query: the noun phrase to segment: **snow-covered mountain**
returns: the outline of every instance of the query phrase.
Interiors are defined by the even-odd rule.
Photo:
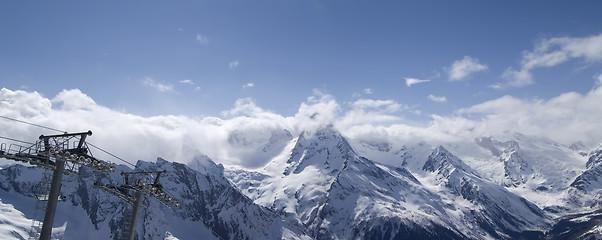
[[[493,237],[498,238],[515,238],[525,232],[541,231],[550,226],[550,219],[545,213],[534,204],[510,192],[499,185],[481,178],[477,172],[473,170],[460,159],[452,154],[442,146],[438,146],[428,158],[422,170],[435,173],[435,181],[438,185],[443,186],[452,194],[469,201],[470,217],[475,219],[478,224]]]
[[[283,129],[276,129],[267,131],[263,130],[257,130],[256,129],[243,131],[235,130],[228,135],[227,141],[231,148],[229,154],[233,157],[244,158],[247,163],[265,162],[265,159],[270,159],[278,155],[280,152],[293,138],[292,134],[287,130]],[[251,164],[252,167],[258,167],[254,164]]]
[[[602,232],[599,228],[602,190],[602,147],[588,153],[582,145],[563,146],[547,139],[514,133],[501,136],[487,136],[462,143],[435,145],[419,141],[400,144],[383,139],[346,139],[332,125],[313,131],[305,131],[295,138],[287,130],[266,132],[258,139],[243,131],[230,133],[227,142],[237,150],[236,155],[249,158],[252,162],[268,162],[263,166],[253,169],[217,164],[206,156],[198,156],[184,164],[158,159],[154,163],[138,161],[136,171],[167,171],[160,178],[165,190],[181,203],[181,208],[169,208],[150,198],[145,201],[148,207],[142,211],[137,229],[137,239],[459,239],[566,239],[600,237]],[[94,187],[93,182],[112,183],[120,181],[119,171],[132,171],[123,166],[118,166],[118,173],[104,174],[81,168],[79,176],[64,176],[61,192],[67,200],[59,203],[54,232],[59,239],[118,239],[121,234],[128,205],[119,199]],[[3,223],[0,233],[9,238],[26,238],[34,213],[35,199],[32,193],[43,172],[39,169],[16,164],[0,169],[0,219]]]
[[[588,160],[586,164],[586,170],[577,177],[570,185],[569,192],[572,202],[578,205],[594,208],[598,208],[602,207],[602,145],[588,155]]]
[[[276,158],[264,168],[257,172],[240,175],[241,170],[230,172],[235,182],[245,192],[252,193],[256,203],[294,215],[306,226],[311,236],[318,239],[333,238],[339,239],[360,238],[379,238],[384,236],[401,237],[419,236],[441,238],[461,238],[461,234],[453,228],[450,221],[441,221],[435,213],[444,216],[444,207],[434,194],[422,188],[417,180],[407,170],[379,165],[356,154],[344,137],[330,127],[313,133],[305,133],[293,141],[280,157]]]
[[[560,209],[571,202],[572,191],[570,186],[577,177],[587,170],[586,166],[589,156],[578,143],[568,147],[544,138],[524,135],[519,133],[508,133],[498,136],[487,136],[468,141],[443,145],[446,149],[452,152],[482,178],[495,183],[535,204],[540,208]],[[423,142],[409,143],[402,146],[391,145],[390,149],[385,151],[374,148],[372,143],[357,141],[352,141],[354,149],[363,156],[379,162],[385,162],[394,166],[406,166],[410,172],[419,177],[424,175],[422,167],[435,147]]]
[[[560,239],[565,240],[574,239],[600,239],[602,234],[602,210],[595,210],[597,211],[568,215],[559,219],[557,224],[548,232],[547,239]]]
[[[205,157],[198,157],[191,162],[190,167],[180,163],[168,162],[160,158],[154,163],[139,161],[134,170],[141,171],[167,171],[161,176],[163,189],[179,201],[181,207],[176,209],[168,208],[155,200],[147,199],[148,208],[140,212],[137,234],[138,239],[272,239],[299,239],[306,238],[301,227],[270,210],[255,204],[230,184],[223,176],[223,168]],[[121,239],[124,223],[124,214],[129,208],[126,203],[117,198],[92,186],[95,181],[110,182],[118,182],[120,178],[119,174],[102,174],[81,168],[79,176],[64,176],[61,191],[67,200],[59,203],[55,221],[55,226],[63,226],[53,233],[60,239]],[[3,206],[10,204],[23,213],[22,217],[16,220],[21,222],[28,218],[32,219],[35,200],[31,194],[41,175],[41,169],[17,165],[0,170],[0,188],[3,192],[0,196]],[[20,231],[14,231],[16,237],[28,238],[22,228],[22,224],[13,226]],[[128,171],[125,167],[121,166],[121,171]]]
[[[533,174],[533,169],[525,159],[523,153],[517,141],[510,141],[502,142],[495,140],[490,137],[483,137],[475,141],[480,145],[480,146],[488,150],[504,164],[504,178],[503,185],[510,187],[511,186],[515,187],[526,183]]]
[[[423,183],[402,165],[416,165],[412,155],[402,150],[394,153],[405,157],[398,167],[379,164],[357,154],[346,139],[330,126],[313,133],[305,133],[295,140],[276,158],[262,169],[253,172],[234,170],[229,173],[230,179],[245,193],[260,205],[295,215],[307,229],[311,236],[318,239],[393,238],[421,237],[450,239],[515,237],[525,233],[543,231],[550,226],[550,218],[534,204],[506,190],[501,186],[480,178],[477,173],[442,147],[435,148],[428,158],[422,161],[421,176],[430,184]],[[377,151],[390,151],[386,144],[378,144]]]
[[[597,149],[591,152],[589,156],[588,160],[586,164],[586,170],[581,174],[571,183],[571,187],[573,187],[581,191],[587,192],[598,191],[602,190],[602,146]]]
[[[586,160],[577,144],[567,147],[544,138],[529,136],[516,133],[497,137],[502,140],[497,140],[491,137],[476,139],[477,144],[490,152],[493,157],[489,158],[503,163],[503,176],[498,176],[496,181],[505,186],[509,190],[526,198],[542,208],[553,208],[566,205],[569,195],[568,190],[569,186],[581,172],[585,170]]]

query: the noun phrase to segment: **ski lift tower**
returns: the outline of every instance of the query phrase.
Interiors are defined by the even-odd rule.
[[[39,240],[50,240],[51,236],[53,222],[60,193],[61,183],[63,174],[77,174],[80,167],[84,166],[102,172],[114,172],[115,168],[107,163],[92,156],[85,141],[86,137],[92,135],[91,131],[86,132],[74,133],[67,133],[47,136],[41,135],[36,143],[28,147],[12,144],[7,149],[5,144],[0,144],[0,158],[4,158],[21,162],[52,170],[52,181],[49,182],[50,188],[48,195],[36,196],[40,201],[47,200],[46,209]]]
[[[159,177],[166,171],[149,171],[145,172],[122,172],[121,174],[124,178],[124,184],[118,185],[106,185],[96,182],[94,186],[102,190],[118,197],[133,206],[130,220],[125,228],[127,228],[127,232],[124,232],[123,238],[129,240],[134,240],[135,234],[135,230],[138,220],[138,214],[142,205],[143,207],[142,200],[144,195],[149,195],[169,207],[175,208],[179,208],[180,204],[175,199],[171,197],[163,190],[163,186],[159,182]]]

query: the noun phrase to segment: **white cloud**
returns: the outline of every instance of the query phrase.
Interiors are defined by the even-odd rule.
[[[91,107],[96,105],[92,98],[84,94],[78,89],[74,89],[70,90],[64,90],[55,96],[51,101],[54,108],[59,107],[64,110],[81,109],[88,109]]]
[[[239,65],[239,61],[233,61],[229,63],[229,69],[237,68]]]
[[[281,116],[262,109],[256,105],[255,101],[251,98],[242,98],[236,100],[233,108],[229,110],[221,112],[224,117],[230,117],[245,116],[262,118],[271,119],[276,119],[281,118]]]
[[[358,98],[362,96],[362,93],[366,95],[373,94],[373,90],[370,88],[367,88],[363,89],[361,93],[357,92],[352,93],[352,97],[354,98]]]
[[[578,58],[585,60],[587,62],[598,62],[602,61],[602,34],[591,36],[581,38],[563,37],[544,39],[536,43],[535,48],[531,51],[526,51],[522,53],[521,66],[520,70],[516,70],[509,68],[503,73],[502,78],[506,79],[506,82],[493,85],[494,88],[523,87],[534,83],[533,79],[531,75],[531,70],[536,68],[547,67],[552,67],[570,60]]]
[[[482,71],[488,70],[488,66],[483,64],[479,63],[478,59],[469,57],[470,56],[464,56],[464,58],[460,60],[453,62],[448,73],[450,81],[455,81],[464,80],[468,78],[471,74]]]
[[[186,84],[188,84],[193,85],[194,83],[194,82],[188,79],[184,80],[180,80],[179,83]]]
[[[201,45],[205,45],[204,46],[209,44],[209,40],[208,37],[201,34],[197,34],[196,37],[196,41],[200,43]]]
[[[495,135],[510,131],[516,131],[524,134],[547,137],[566,145],[578,140],[593,147],[602,141],[602,130],[599,126],[599,121],[602,117],[602,88],[598,87],[585,94],[569,92],[550,99],[522,99],[506,96],[459,110],[452,115],[444,116],[433,115],[429,124],[408,125],[401,114],[408,112],[412,113],[420,111],[391,100],[360,99],[341,107],[333,97],[317,90],[300,105],[296,113],[291,116],[286,116],[263,109],[257,105],[252,98],[238,99],[232,109],[223,112],[223,118],[209,117],[198,119],[185,116],[163,116],[143,117],[99,105],[90,97],[78,90],[65,90],[49,99],[36,92],[0,90],[0,115],[73,132],[92,130],[94,134],[89,138],[90,142],[132,162],[139,159],[151,161],[160,156],[173,161],[186,162],[196,155],[204,153],[219,163],[241,165],[247,167],[259,167],[268,162],[270,157],[257,157],[256,150],[269,141],[272,132],[286,129],[296,137],[303,131],[312,131],[317,128],[332,124],[352,141],[368,138],[391,142],[396,148],[408,143],[424,141],[432,145],[459,142],[472,142],[475,137]],[[40,134],[50,134],[55,132],[0,119],[0,135],[34,142]],[[243,149],[228,142],[232,134],[238,134],[254,144]],[[102,159],[120,162],[95,150],[94,155]],[[601,76],[596,76],[598,83],[602,83]]]
[[[36,92],[15,91],[0,89],[0,115],[18,119],[58,129],[74,132],[93,130],[93,135],[87,139],[94,144],[133,163],[139,159],[151,161],[160,156],[172,161],[187,162],[195,155],[206,154],[217,161],[227,164],[252,165],[258,163],[246,163],[241,159],[244,155],[228,144],[228,135],[235,130],[242,131],[252,130],[256,138],[268,140],[270,136],[270,130],[288,129],[294,131],[287,122],[297,121],[292,118],[288,120],[281,116],[264,111],[248,101],[240,101],[231,112],[237,115],[225,120],[214,117],[195,119],[184,116],[162,116],[144,117],[106,108],[97,104],[89,97],[78,90],[64,90],[51,100],[44,97]],[[0,122],[0,136],[10,136],[17,139],[33,142],[42,134],[57,134],[49,130],[4,120]],[[122,162],[92,148],[93,156],[116,163]]]
[[[378,125],[390,123],[399,122],[402,118],[396,114],[411,108],[406,105],[400,104],[393,100],[384,100],[360,99],[351,104],[351,109],[346,111],[342,117],[337,118],[336,122],[337,126],[343,129],[358,125]]]
[[[151,87],[155,89],[160,92],[174,92],[174,88],[173,85],[167,84],[165,84],[157,82],[151,78],[147,77],[142,82],[143,84]]]
[[[502,78],[508,80],[504,83],[497,83],[489,87],[496,89],[504,89],[508,87],[518,87],[516,88],[524,87],[530,85],[534,82],[532,75],[528,70],[522,69],[518,71],[512,68],[507,68],[502,75]]]
[[[422,80],[414,78],[403,78],[406,80],[406,84],[409,88],[410,87],[415,84],[429,82],[432,80]]]
[[[440,103],[448,101],[446,100],[448,99],[444,96],[436,96],[432,94],[431,94],[426,98],[428,99],[435,102],[440,102]]]
[[[593,145],[602,142],[602,133],[597,122],[602,116],[602,106],[598,103],[602,101],[602,89],[595,88],[585,95],[573,92],[568,92],[548,100],[537,99],[533,100],[520,99],[510,96],[506,96],[467,108],[458,110],[458,114],[480,117],[479,126],[474,130],[481,133],[500,133],[509,130],[540,136],[545,136],[565,144],[569,144],[576,141],[583,141]]]
[[[597,80],[596,83],[596,87],[598,87],[602,86],[602,74],[601,74],[597,76],[596,79]]]
[[[313,95],[307,98],[306,102],[302,103],[301,104],[298,111],[295,115],[293,124],[298,131],[312,131],[317,128],[333,124],[341,110],[339,105],[332,95],[326,94],[316,89],[313,90]]]
[[[251,88],[255,86],[256,85],[252,82],[250,82],[242,86],[244,88]]]
[[[388,112],[394,112],[402,110],[404,106],[392,100],[380,100],[364,99],[360,99],[352,103],[352,107],[357,109],[378,108],[382,108],[382,109],[387,111]]]
[[[45,98],[37,92],[28,92],[20,90],[13,91],[3,88],[0,91],[0,111],[3,116],[9,116],[17,118],[33,118],[40,115],[46,115],[53,111],[51,108],[52,104],[50,99]]]

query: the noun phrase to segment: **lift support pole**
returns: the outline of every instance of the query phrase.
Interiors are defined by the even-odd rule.
[[[43,194],[37,197],[39,201],[47,201],[46,206],[46,210],[39,239],[44,240],[50,240],[52,235],[52,228],[60,193],[61,185],[63,174],[74,174],[78,172],[80,167],[87,167],[100,172],[114,172],[116,168],[92,156],[85,141],[86,137],[92,135],[91,131],[87,132],[73,133],[68,133],[47,136],[41,135],[36,143],[28,147],[25,147],[13,144],[7,149],[4,144],[0,144],[0,157],[31,164],[40,167],[53,170],[53,174],[48,195]],[[76,140],[77,146],[69,144],[72,140]],[[34,234],[37,235],[37,227]],[[34,227],[32,226],[32,234]]]
[[[48,198],[47,206],[46,210],[43,224],[40,237],[40,240],[50,240],[52,231],[53,222],[57,206],[58,200],[60,193],[61,184],[63,173],[65,161],[62,159],[59,158],[55,159],[56,167],[53,174],[50,191]]]
[[[133,210],[131,222],[128,231],[128,240],[134,240],[135,235],[136,231],[135,231],[137,223],[143,195],[142,191],[136,191],[135,200],[135,202],[133,206]]]
[[[159,181],[160,175],[166,172],[164,171],[142,171],[138,172],[122,172],[121,175],[124,176],[124,184],[120,185],[107,185],[96,182],[94,186],[118,197],[132,205],[132,216],[128,219],[130,223],[128,227],[127,232],[123,232],[123,238],[129,240],[134,240],[136,233],[135,229],[137,225],[139,212],[141,207],[148,207],[143,205],[142,200],[145,194],[150,196],[169,207],[179,208],[180,204],[166,193]],[[147,177],[151,174],[157,174],[153,181],[155,182],[149,183]]]

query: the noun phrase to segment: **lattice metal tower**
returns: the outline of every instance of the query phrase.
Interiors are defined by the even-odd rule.
[[[0,158],[4,158],[22,162],[48,169],[53,171],[49,192],[47,195],[41,194],[35,196],[40,200],[47,200],[46,209],[40,236],[40,240],[49,240],[51,237],[51,232],[57,205],[59,199],[61,183],[63,174],[76,174],[82,166],[88,167],[100,172],[114,172],[115,168],[107,163],[92,156],[85,141],[86,137],[92,135],[92,131],[77,133],[67,133],[47,136],[41,135],[36,143],[30,146],[23,146],[12,143],[7,149],[5,144],[0,145]]]
[[[179,208],[180,204],[175,199],[171,197],[164,191],[162,186],[159,181],[160,175],[166,172],[164,171],[153,171],[149,172],[124,172],[120,174],[124,177],[124,184],[116,185],[106,185],[96,182],[94,186],[120,198],[131,205],[132,205],[132,210],[129,223],[127,226],[127,233],[123,235],[123,239],[134,240],[135,234],[135,230],[137,223],[139,210],[142,205],[142,199],[144,195],[150,196],[169,207]],[[154,174],[154,180],[152,177]],[[128,216],[125,213],[124,216]]]

